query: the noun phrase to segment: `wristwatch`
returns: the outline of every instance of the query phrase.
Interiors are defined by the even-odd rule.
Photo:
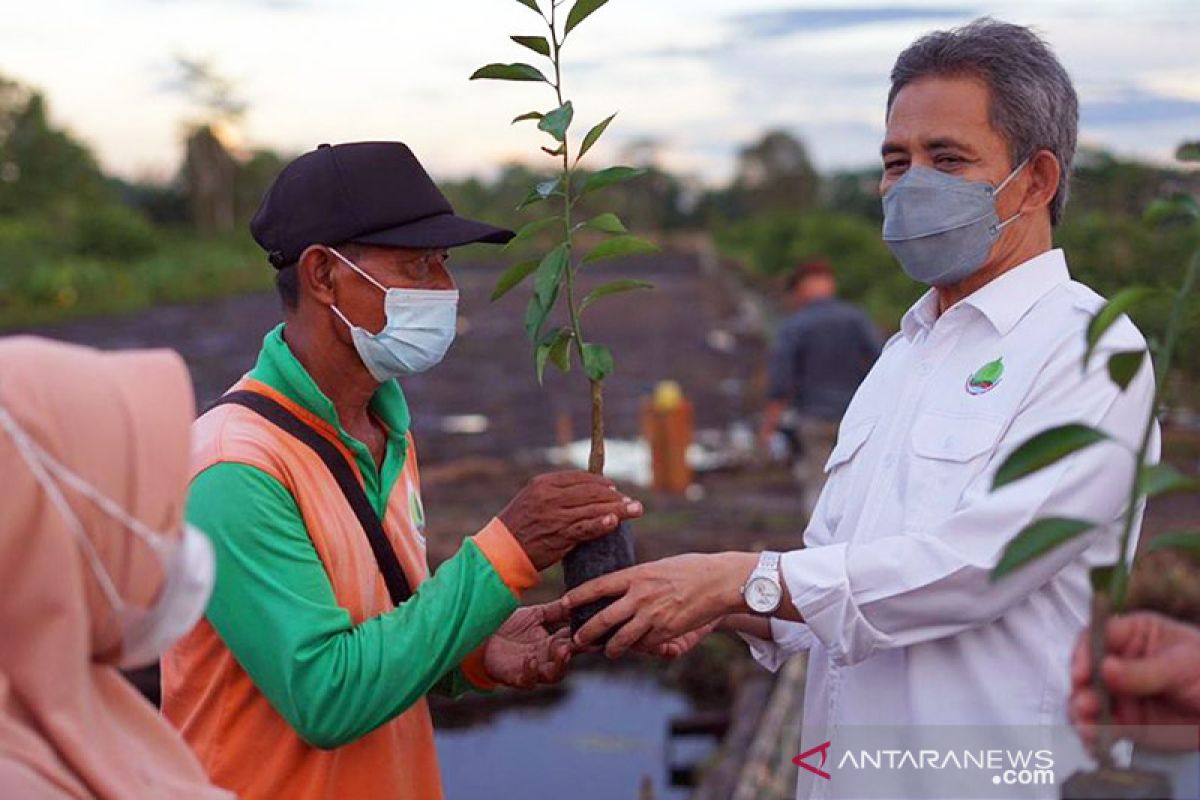
[[[757,614],[768,615],[774,612],[780,606],[783,594],[780,579],[780,552],[764,551],[760,556],[758,563],[741,590],[745,602],[751,611]]]

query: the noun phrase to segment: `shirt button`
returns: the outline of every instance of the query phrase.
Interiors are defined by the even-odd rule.
[[[884,463],[885,467],[889,468],[893,467],[896,463],[897,459],[894,454],[888,454],[884,459]]]
[[[926,375],[930,373],[932,368],[929,362],[921,362],[918,368],[918,372],[922,375]]]

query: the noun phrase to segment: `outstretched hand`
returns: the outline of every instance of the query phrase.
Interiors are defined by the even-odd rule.
[[[595,579],[568,592],[563,599],[564,608],[576,608],[605,597],[619,597],[616,601],[598,613],[574,635],[575,645],[582,649],[589,648],[611,629],[620,627],[603,649],[610,658],[617,658],[635,647],[651,653],[675,639],[675,646],[661,652],[684,652],[698,641],[679,640],[687,634],[703,630],[724,615],[742,609],[741,587],[758,561],[753,553],[724,553],[720,554],[686,554],[640,565]]]
[[[569,630],[561,627],[567,620],[569,614],[560,602],[524,607],[515,611],[486,643],[484,653],[484,666],[490,678],[499,684],[512,688],[531,689],[538,685],[555,684],[564,678],[574,650]]]

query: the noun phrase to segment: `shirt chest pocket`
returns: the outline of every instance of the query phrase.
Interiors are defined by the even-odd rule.
[[[935,411],[926,411],[918,416],[913,426],[905,502],[908,519],[919,526],[935,523],[954,512],[959,506],[968,487],[985,469],[995,450],[1005,426],[1004,420],[994,417]]]

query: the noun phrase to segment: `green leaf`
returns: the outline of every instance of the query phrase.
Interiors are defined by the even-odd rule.
[[[541,338],[536,349],[535,360],[538,381],[540,386],[543,382],[544,370],[549,359],[554,345],[563,334],[569,330],[565,328],[556,328]]]
[[[646,174],[646,169],[623,166],[616,166],[599,171],[589,176],[585,183],[580,196],[605,188],[614,184],[633,179]]]
[[[1027,526],[1008,543],[990,577],[994,581],[1012,572],[1094,527],[1094,523],[1078,519],[1050,517],[1037,520]]]
[[[573,333],[569,328],[561,327],[544,336],[538,346],[536,354],[536,365],[539,384],[543,382],[544,371],[547,363],[553,363],[564,373],[570,370],[570,344],[573,338]]]
[[[512,239],[504,245],[503,250],[506,251],[515,246],[531,239],[539,233],[557,223],[561,222],[561,217],[557,216],[553,216],[533,221],[526,224],[519,229],[513,239]]]
[[[513,119],[511,125],[521,121],[532,120],[540,120],[544,117],[544,113],[533,111],[518,116]]]
[[[627,229],[616,214],[611,212],[607,212],[594,217],[581,225],[580,227],[587,227],[607,233],[616,234],[628,233]]]
[[[556,286],[548,304],[543,305],[536,294],[531,299],[525,316],[525,329],[530,342],[537,342],[546,320],[550,314],[557,299],[558,291]]]
[[[558,187],[560,179],[556,178],[538,184],[531,189],[530,192],[517,208],[517,210],[521,210],[538,202],[544,201],[553,194]]]
[[[551,306],[568,263],[569,251],[566,243],[560,243],[544,257],[539,265],[535,275],[535,292],[541,304],[546,307]]]
[[[546,114],[538,123],[538,128],[549,134],[559,142],[563,142],[573,118],[573,108],[572,103],[569,99],[560,107]]]
[[[510,81],[549,82],[540,70],[530,65],[522,63],[503,64],[493,63],[480,68],[471,76],[470,80],[483,79],[503,80]]]
[[[592,381],[602,381],[612,373],[615,367],[612,355],[608,348],[601,345],[591,344],[584,344],[582,348],[584,370]]]
[[[1025,442],[1009,455],[998,470],[994,479],[992,489],[997,489],[1055,463],[1065,457],[1091,445],[1109,438],[1104,432],[1081,424],[1068,424],[1043,431]]]
[[[1095,315],[1087,328],[1087,346],[1083,359],[1085,369],[1097,344],[1102,337],[1117,320],[1131,308],[1148,298],[1157,294],[1157,290],[1146,287],[1130,287],[1117,292]]]
[[[542,56],[550,57],[551,52],[549,43],[545,37],[539,36],[511,36],[510,38],[516,43],[529,49]]]
[[[561,333],[565,334],[558,337],[552,345],[549,356],[551,362],[555,364],[562,372],[566,373],[570,371],[571,365],[571,344],[574,338],[574,333],[565,327]]]
[[[1200,219],[1200,205],[1192,195],[1180,191],[1168,198],[1159,198],[1153,201],[1147,208],[1143,216],[1145,221],[1150,224],[1155,226],[1177,221],[1188,221]]]
[[[535,259],[512,265],[501,275],[491,296],[491,300],[495,302],[521,283],[537,268],[539,262]]]
[[[635,290],[653,289],[654,285],[646,281],[625,279],[607,283],[597,288],[588,294],[581,303],[579,310],[581,312],[594,302],[604,297]]]
[[[1165,550],[1182,550],[1200,555],[1200,532],[1193,532],[1177,531],[1175,532],[1166,532],[1155,536],[1150,540],[1146,552],[1153,552]]]
[[[1138,350],[1134,351],[1124,351],[1113,354],[1107,362],[1107,368],[1110,378],[1124,391],[1140,369],[1145,356],[1145,350]]]
[[[1183,143],[1179,146],[1176,152],[1176,159],[1181,161],[1194,162],[1200,161],[1200,141],[1192,141]]]
[[[1176,492],[1200,490],[1200,480],[1184,475],[1168,464],[1161,464],[1143,466],[1139,473],[1139,490],[1146,498]]]
[[[541,11],[537,4],[536,0],[516,0],[521,4],[533,10],[541,15]]]
[[[585,136],[576,159],[576,164],[585,155],[598,140],[615,117],[615,113],[591,128]]]
[[[568,15],[564,33],[564,38],[585,19],[601,7],[606,4],[607,0],[577,0]]]
[[[639,237],[631,235],[624,235],[615,237],[601,243],[584,257],[584,263],[592,263],[607,259],[659,252],[658,246]]]

